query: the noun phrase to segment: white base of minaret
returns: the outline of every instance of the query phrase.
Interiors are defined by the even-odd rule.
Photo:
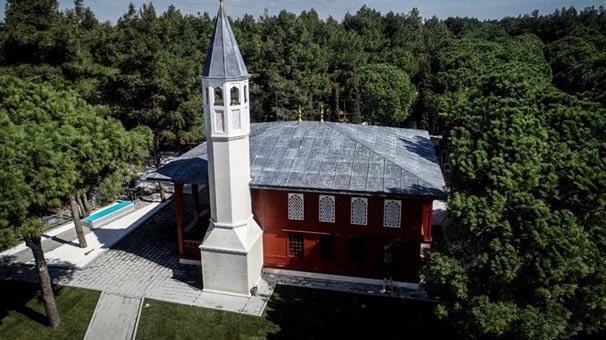
[[[250,291],[252,287],[257,285],[261,278],[263,263],[262,231],[252,216],[247,222],[241,225],[233,226],[222,225],[211,222],[203,242],[200,247],[202,265],[203,291],[207,292],[246,296],[250,296]]]

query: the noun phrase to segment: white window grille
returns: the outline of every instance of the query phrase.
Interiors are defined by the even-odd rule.
[[[351,202],[351,225],[367,225],[368,207],[368,200],[365,198],[352,197]]]
[[[288,193],[288,218],[291,220],[304,220],[304,201],[303,194],[298,194]]]
[[[335,223],[335,197],[331,196],[319,195],[319,221],[322,222]]]
[[[401,223],[401,200],[384,200],[384,227],[399,228]]]

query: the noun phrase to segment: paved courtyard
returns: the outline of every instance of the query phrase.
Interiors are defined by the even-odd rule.
[[[183,265],[178,262],[174,216],[174,203],[170,203],[156,213],[152,217],[104,253],[82,269],[74,269],[55,267],[48,268],[55,283],[76,287],[99,290],[105,293],[135,298],[148,298],[184,304],[201,306],[255,315],[261,315],[274,287],[263,282],[259,288],[259,295],[251,298],[202,293],[202,283],[201,270],[200,266]],[[15,264],[8,258],[0,262],[0,278],[10,280],[33,281],[37,280],[32,266]]]

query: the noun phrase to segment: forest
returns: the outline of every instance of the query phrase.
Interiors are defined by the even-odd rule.
[[[421,273],[427,292],[440,299],[435,312],[466,337],[555,339],[606,333],[606,59],[606,8],[563,8],[550,13],[533,13],[496,20],[422,18],[416,8],[407,13],[381,13],[366,6],[340,20],[320,18],[316,11],[232,18],[232,26],[251,75],[251,119],[255,122],[296,119],[300,107],[304,120],[318,120],[322,109],[326,120],[424,129],[442,138],[448,161],[449,221],[444,240],[435,250]],[[160,150],[187,150],[204,140],[199,72],[203,66],[216,8],[201,8],[198,15],[184,15],[174,6],[159,14],[150,3],[137,9],[131,4],[116,22],[101,22],[82,0],[75,0],[73,8],[60,11],[56,0],[7,0],[6,17],[0,25],[0,181],[0,244],[11,244],[19,237],[39,236],[39,226],[28,216],[42,216],[54,207],[100,187],[110,193],[119,191],[113,183],[126,184],[135,164],[140,165],[149,153],[159,162]],[[107,150],[94,160],[82,156],[81,150]],[[52,153],[42,146],[59,145]],[[41,167],[49,171],[31,174]]]

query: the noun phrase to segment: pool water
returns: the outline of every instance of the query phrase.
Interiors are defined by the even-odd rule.
[[[128,200],[123,200],[119,201],[115,204],[101,210],[83,219],[83,221],[88,222],[92,222],[98,219],[102,218],[111,214],[133,203],[132,201]]]

